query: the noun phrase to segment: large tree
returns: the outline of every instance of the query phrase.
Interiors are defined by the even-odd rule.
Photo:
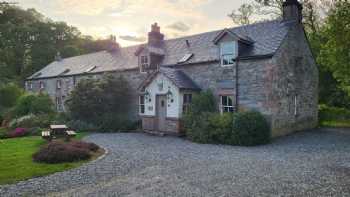
[[[350,30],[350,2],[346,1],[339,1],[331,11],[329,16],[324,27],[324,35],[327,39],[327,41],[321,45],[320,54],[318,60],[321,64],[326,66],[333,74],[334,78],[341,83],[341,87],[345,90],[350,94]]]

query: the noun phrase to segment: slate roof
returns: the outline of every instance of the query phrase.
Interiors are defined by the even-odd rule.
[[[97,68],[88,73],[96,73],[101,72],[134,69],[138,69],[138,60],[135,54],[142,45],[134,45],[136,46],[125,47],[113,52],[104,51],[63,59],[60,61],[55,61],[33,75],[28,79],[39,78],[46,78],[58,76],[67,76],[87,73],[85,71],[94,66]],[[219,53],[218,46],[212,41],[224,30],[219,30],[210,32],[168,40],[164,40],[164,57],[162,65],[177,65],[179,60],[186,54],[191,53],[195,54],[184,64],[191,64],[195,63],[215,61],[219,60]],[[279,20],[274,20],[255,24],[231,28],[227,29],[230,31],[241,37],[248,38],[253,42],[251,49],[242,55],[251,57],[256,56],[273,55],[278,49],[288,32],[291,22],[283,22]],[[188,40],[190,46],[186,45],[186,40]]]
[[[180,89],[181,90],[201,90],[201,88],[187,75],[182,71],[178,69],[163,67],[162,66],[159,70],[148,77],[146,78],[140,86],[139,89],[141,89],[144,87],[145,87],[151,83],[156,76],[160,73],[164,75],[167,78],[174,83],[174,85]]]

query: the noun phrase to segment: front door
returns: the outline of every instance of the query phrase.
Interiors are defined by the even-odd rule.
[[[166,131],[166,123],[167,105],[167,99],[166,95],[157,95],[156,100],[156,109],[157,123],[157,127],[156,127],[158,131]]]

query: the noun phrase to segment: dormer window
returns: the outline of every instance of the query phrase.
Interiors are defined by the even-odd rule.
[[[237,42],[233,41],[228,41],[230,42],[224,42],[220,43],[220,47],[221,63],[222,66],[232,66],[234,63],[235,58],[237,57]]]
[[[62,83],[61,80],[57,80],[57,84],[56,85],[57,89],[61,89],[61,88]]]
[[[140,56],[140,71],[142,72],[146,72],[146,71],[149,67],[149,60],[148,56]]]

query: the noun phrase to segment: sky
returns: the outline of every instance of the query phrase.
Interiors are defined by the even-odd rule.
[[[166,39],[178,37],[235,26],[227,15],[244,3],[250,1],[238,0],[16,0],[22,8],[33,8],[55,21],[64,21],[68,24],[77,27],[83,34],[92,36],[96,38],[105,38],[112,34],[117,36],[117,41],[123,46],[127,46],[141,43],[146,41],[147,35],[153,23],[157,22],[161,28],[161,32],[165,34]]]

